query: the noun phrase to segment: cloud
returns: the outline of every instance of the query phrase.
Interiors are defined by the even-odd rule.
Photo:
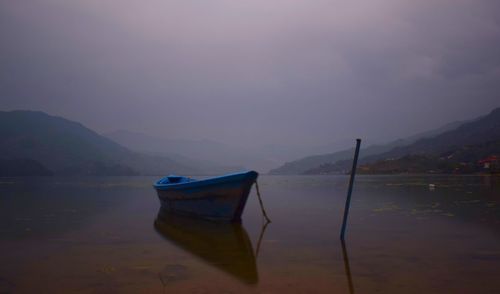
[[[0,95],[3,108],[28,108],[39,109],[79,120],[97,130],[128,129],[171,137],[208,138],[241,144],[264,144],[317,145],[358,136],[380,142],[435,127],[453,120],[475,117],[498,105],[500,53],[499,1],[454,1],[405,1],[385,0],[363,1],[232,1],[228,0],[194,1],[89,1],[0,1],[0,33],[5,45],[0,48]]]

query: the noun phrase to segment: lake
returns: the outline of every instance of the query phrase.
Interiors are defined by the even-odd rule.
[[[156,193],[152,187],[153,177],[48,178],[0,179],[0,293],[500,293],[500,177],[496,176],[357,176],[353,194],[345,247],[338,241],[348,181],[348,176],[260,176],[259,184],[265,207],[272,222],[265,227],[254,188],[243,215],[243,225],[217,225],[213,223],[169,216],[161,213]]]

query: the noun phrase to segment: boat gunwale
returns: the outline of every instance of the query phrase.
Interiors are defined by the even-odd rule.
[[[191,181],[191,182],[176,183],[160,184],[159,183],[162,179],[159,180],[153,184],[154,188],[161,191],[182,189],[203,187],[205,186],[224,183],[228,182],[239,181],[243,181],[248,178],[252,178],[256,179],[258,177],[258,173],[255,171],[245,171],[243,172],[234,173],[221,176],[204,179]]]

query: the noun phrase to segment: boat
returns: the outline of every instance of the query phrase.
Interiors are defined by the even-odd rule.
[[[258,173],[254,171],[246,171],[222,176],[198,180],[188,177],[172,175],[163,178],[157,181],[154,185],[158,195],[163,210],[171,213],[200,218],[213,221],[226,222],[241,222],[241,218],[251,187],[258,177]]]
[[[172,214],[161,208],[154,223],[154,227],[158,234],[179,248],[191,254],[200,260],[220,270],[246,284],[252,285],[258,283],[258,274],[256,260],[252,244],[244,227],[238,223],[223,223],[209,222],[204,220]]]

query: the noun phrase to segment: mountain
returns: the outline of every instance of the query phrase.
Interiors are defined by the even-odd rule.
[[[274,148],[267,146],[261,148],[256,146],[249,146],[239,147],[207,139],[195,140],[175,139],[163,138],[161,133],[155,136],[124,130],[121,130],[103,134],[114,141],[133,150],[150,154],[160,154],[178,160],[180,163],[193,161],[204,170],[217,171],[232,171],[246,169],[253,169],[259,171],[266,171],[280,162],[280,158],[274,155],[279,152]]]
[[[364,164],[359,167],[359,172],[366,174],[389,174],[412,173],[458,173],[462,174],[467,173],[488,172],[498,172],[496,164],[494,164],[486,170],[483,164],[478,163],[481,160],[490,157],[495,154],[499,154],[500,148],[500,140],[496,140],[476,145],[467,145],[457,149],[439,155],[431,154],[413,154],[405,155],[396,159],[390,159],[380,160],[370,163]],[[315,174],[322,171],[309,171]]]
[[[411,169],[412,172],[423,172],[436,169],[429,162],[439,160],[445,165],[437,170],[441,172],[451,172],[452,170],[461,169],[457,165],[467,167],[467,170],[474,171],[478,169],[476,165],[477,161],[488,156],[500,153],[500,107],[492,111],[487,115],[471,121],[464,123],[458,127],[433,137],[420,139],[409,145],[397,147],[382,153],[365,156],[360,160],[360,164],[366,170],[370,170],[374,172],[381,172],[391,170],[395,172]],[[327,173],[343,173],[349,171],[350,167],[350,159],[346,160],[341,160],[334,163],[325,163],[321,165],[310,169],[304,172],[308,174]],[[415,165],[417,160],[419,163]]]
[[[1,111],[0,116],[0,159],[9,160],[29,159],[37,162],[55,174],[68,175],[134,175],[138,174],[151,175],[161,175],[174,172],[181,173],[197,173],[195,169],[180,164],[168,158],[157,156],[146,155],[131,151],[109,139],[100,135],[77,122],[35,111],[13,111],[7,112]]]
[[[437,136],[430,138],[423,138],[410,145],[392,149],[391,151],[367,158],[370,161],[392,157],[399,157],[408,154],[437,154],[456,149],[469,145],[476,145],[500,139],[500,108],[496,108],[487,115],[470,122],[463,124],[457,128],[443,133]]]
[[[54,173],[48,169],[40,163],[34,160],[30,159],[0,159],[0,177],[30,176],[50,176]]]
[[[224,144],[210,140],[183,140],[160,138],[141,133],[124,130],[120,130],[103,134],[105,136],[132,150],[147,154],[167,157],[188,166],[196,166],[199,171],[205,174],[217,174],[246,169],[240,164],[236,164],[228,159],[240,156],[233,148]]]
[[[207,139],[199,140],[192,140],[174,139],[162,138],[141,133],[124,130],[119,130],[113,132],[102,134],[105,136],[116,142],[133,150],[156,154],[162,154],[178,156],[182,156],[194,160],[211,158],[215,161],[219,161],[235,155],[235,153],[240,153],[235,148],[222,143]]]
[[[288,162],[281,166],[270,171],[271,174],[303,174],[321,166],[330,165],[338,161],[351,159],[354,152],[354,148],[351,148],[328,154],[308,156],[294,161]],[[360,154],[360,158],[368,157],[369,156],[384,153],[397,147],[410,145],[420,139],[433,137],[445,132],[455,129],[464,123],[463,121],[459,121],[455,122],[449,123],[439,128],[416,134],[406,138],[396,140],[384,145],[371,145],[361,150]]]
[[[232,167],[232,170],[253,169],[264,173],[284,162],[316,152],[320,153],[326,150],[340,150],[350,146],[350,141],[342,139],[329,142],[318,145],[316,144],[263,144],[259,142],[242,146],[237,146],[208,139],[193,140],[165,138],[165,135],[160,133],[153,136],[147,134],[125,130],[112,131],[103,135],[122,145],[135,151],[152,154],[157,154],[167,156],[181,163],[187,163],[194,160],[201,166],[205,166],[210,170],[226,170]],[[205,167],[199,167],[205,170]]]

